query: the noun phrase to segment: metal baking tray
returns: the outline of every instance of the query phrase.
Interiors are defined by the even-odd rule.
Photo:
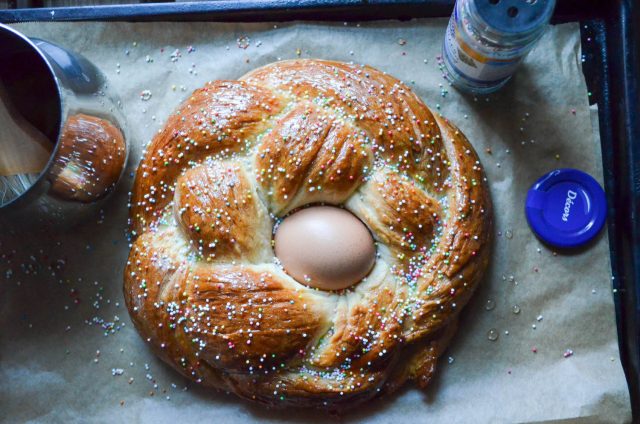
[[[605,188],[608,202],[608,225],[615,305],[621,358],[631,393],[634,422],[640,422],[640,86],[640,5],[634,0],[559,0],[551,23],[580,22],[582,48],[585,59],[583,67],[590,94],[590,103],[598,105]],[[450,16],[455,0],[219,0],[208,2],[176,3],[16,9],[0,10],[0,22],[9,23],[36,21],[240,21],[246,22],[308,20],[353,21],[385,19],[407,20],[417,18]]]

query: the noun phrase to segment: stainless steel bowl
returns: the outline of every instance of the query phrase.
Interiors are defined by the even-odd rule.
[[[0,62],[0,78],[13,104],[26,120],[41,131],[53,144],[52,153],[46,166],[40,173],[32,186],[10,202],[0,206],[0,219],[5,222],[24,222],[32,220],[55,222],[59,224],[73,224],[102,206],[126,167],[128,156],[127,128],[119,99],[110,89],[104,76],[92,63],[82,56],[45,40],[27,37],[9,27],[0,24],[0,48],[3,58]],[[54,182],[59,173],[60,163],[69,159],[61,155],[69,155],[69,146],[63,148],[61,139],[71,118],[80,114],[94,118],[102,122],[107,122],[119,129],[124,139],[124,163],[115,180],[108,188],[95,195],[79,199],[73,196],[62,196],[54,190]]]

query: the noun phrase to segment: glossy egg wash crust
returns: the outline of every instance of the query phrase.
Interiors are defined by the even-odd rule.
[[[407,380],[415,380],[423,388],[431,381],[437,361],[455,330],[457,317],[482,276],[490,258],[491,201],[479,159],[464,135],[443,117],[434,115],[405,84],[371,67],[319,60],[281,61],[255,70],[236,81],[212,81],[194,92],[168,119],[164,128],[155,136],[138,168],[131,203],[131,222],[134,239],[124,277],[125,300],[137,330],[159,355],[182,374],[206,386],[229,390],[240,396],[272,405],[345,409],[398,388]],[[338,292],[316,290],[292,279],[277,263],[271,243],[274,222],[296,208],[315,202],[343,206],[368,226],[376,242],[377,258],[371,273],[351,288]]]

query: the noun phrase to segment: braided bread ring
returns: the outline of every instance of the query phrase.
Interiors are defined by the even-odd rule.
[[[442,117],[434,115],[410,89],[396,79],[370,67],[318,60],[291,60],[260,67],[237,81],[214,81],[195,91],[171,116],[149,146],[139,166],[133,190],[130,213],[133,242],[124,278],[125,299],[135,327],[160,357],[184,375],[204,385],[232,391],[242,397],[273,405],[317,406],[340,410],[392,391],[411,378],[424,388],[432,377],[437,359],[453,334],[459,312],[477,285],[490,258],[491,201],[478,157],[463,134]],[[377,244],[377,261],[369,275],[353,287],[337,292],[314,290],[292,279],[278,264],[271,245],[273,223],[298,207],[318,202],[344,206],[368,226]]]

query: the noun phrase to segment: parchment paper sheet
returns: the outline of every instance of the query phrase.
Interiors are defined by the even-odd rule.
[[[64,235],[54,228],[33,228],[28,232],[0,229],[0,418],[7,422],[252,422],[316,422],[333,421],[378,423],[455,422],[532,422],[578,418],[582,422],[622,422],[630,420],[629,398],[617,348],[607,236],[603,234],[589,250],[572,255],[556,254],[536,240],[526,223],[523,208],[527,189],[541,174],[559,167],[579,167],[602,181],[600,146],[593,136],[585,82],[582,74],[578,24],[552,27],[509,85],[498,94],[476,98],[460,94],[443,81],[436,60],[447,20],[350,24],[86,23],[50,24],[34,23],[14,26],[28,35],[49,39],[84,54],[104,71],[121,98],[129,121],[133,156],[128,174],[103,212]],[[236,78],[254,68],[273,61],[301,56],[367,63],[401,78],[431,106],[455,122],[473,142],[487,171],[495,207],[495,241],[493,262],[484,284],[466,309],[454,342],[440,362],[435,382],[424,393],[412,387],[339,418],[318,412],[271,411],[238,400],[232,395],[210,393],[188,382],[157,360],[137,335],[128,317],[121,294],[122,272],[129,251],[126,239],[127,195],[143,147],[182,99],[209,79]],[[490,342],[486,333],[493,328],[499,332],[498,340]],[[141,100],[141,91],[151,90],[151,99]]]

